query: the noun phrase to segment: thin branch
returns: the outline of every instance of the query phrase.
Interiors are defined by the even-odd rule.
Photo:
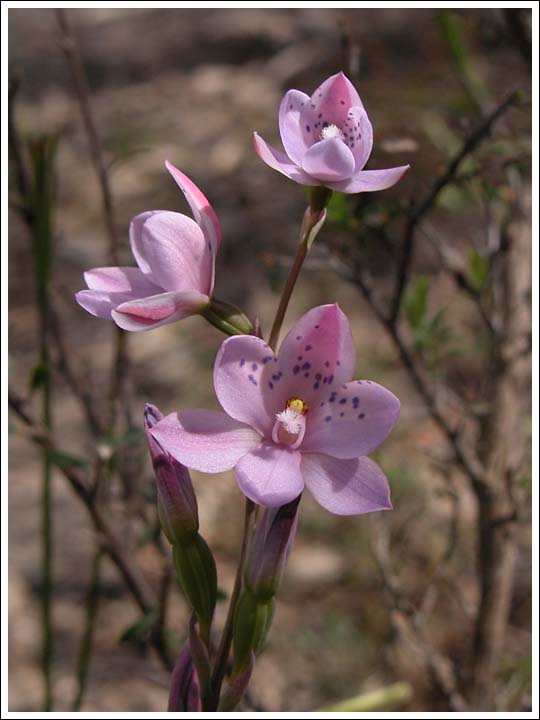
[[[94,494],[76,464],[63,461],[59,468],[62,473],[85,506],[96,530],[102,538],[102,547],[119,571],[127,588],[142,612],[147,613],[158,605],[158,600],[130,556],[124,549],[123,544],[95,502]],[[30,440],[55,456],[64,455],[49,432],[39,424],[25,406],[23,398],[9,387],[8,396],[9,406],[27,428]],[[166,669],[170,670],[172,665],[163,640],[152,636],[152,641],[157,653]]]
[[[118,236],[115,221],[112,197],[106,165],[103,156],[101,143],[91,108],[89,85],[78,45],[72,30],[67,12],[63,9],[56,9],[57,20],[62,34],[61,45],[71,70],[79,103],[81,113],[90,148],[91,157],[97,173],[100,187],[104,216],[109,237],[109,252],[110,260],[113,265],[119,265],[118,250]]]
[[[409,277],[409,273],[414,247],[416,229],[422,219],[434,206],[441,191],[454,180],[463,160],[470,155],[489,134],[495,122],[508,108],[517,102],[520,96],[518,92],[513,92],[500,103],[465,140],[462,146],[449,163],[446,170],[433,186],[423,201],[412,214],[407,222],[394,295],[389,315],[389,319],[393,325],[397,320],[400,310],[403,293]]]
[[[433,648],[425,635],[421,613],[416,611],[409,599],[403,591],[391,565],[389,549],[389,539],[384,527],[380,526],[372,536],[373,540],[372,545],[373,554],[382,577],[391,611],[391,619],[396,632],[404,639],[409,641],[420,656],[431,678],[433,685],[445,699],[452,711],[462,712],[467,710],[467,702],[458,689],[457,671],[450,658]]]

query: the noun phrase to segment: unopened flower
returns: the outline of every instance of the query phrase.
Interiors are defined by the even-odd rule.
[[[348,321],[337,304],[316,307],[303,316],[288,334],[276,356],[264,341],[254,336],[237,336],[227,339],[222,345],[215,362],[214,385],[218,399],[224,411],[194,410],[169,414],[150,431],[160,444],[182,463],[203,472],[218,473],[234,468],[240,488],[250,500],[267,507],[278,507],[295,499],[306,485],[317,501],[332,513],[347,515],[391,508],[388,483],[380,468],[367,457],[389,434],[399,415],[399,401],[389,390],[369,380],[350,381],[355,367],[355,350]]]
[[[209,305],[214,283],[215,260],[221,239],[221,229],[216,214],[206,198],[194,183],[170,163],[166,162],[166,167],[184,194],[191,208],[195,221],[183,214],[167,211],[149,211],[138,215],[132,220],[129,231],[131,248],[138,267],[111,267],[95,268],[83,274],[89,289],[76,293],[76,300],[86,310],[97,317],[114,320],[117,325],[126,330],[135,331],[148,330],[201,312]]]
[[[144,426],[156,479],[158,515],[164,533],[171,544],[182,544],[192,540],[197,533],[199,527],[197,501],[188,469],[161,447],[159,443],[150,433],[150,429],[164,417],[155,405],[147,404],[144,413]]]
[[[168,712],[201,712],[202,708],[198,675],[193,663],[189,642],[187,642],[179,656],[172,673],[168,707]]]
[[[267,144],[258,134],[254,133],[255,150],[261,159],[272,168],[301,184],[312,186],[322,185],[333,190],[349,193],[383,190],[394,185],[402,179],[409,169],[409,165],[381,170],[363,170],[371,154],[373,142],[372,127],[359,95],[344,73],[340,72],[324,81],[311,97],[297,90],[289,90],[283,98],[279,110],[279,128],[285,154]]]

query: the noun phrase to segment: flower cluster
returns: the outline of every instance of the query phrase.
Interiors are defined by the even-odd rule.
[[[358,93],[342,72],[327,79],[310,97],[296,89],[285,93],[279,112],[279,127],[285,153],[272,148],[255,132],[255,148],[262,161],[299,184],[311,186],[311,200],[303,220],[297,257],[283,293],[267,342],[238,308],[213,297],[216,256],[221,242],[221,229],[216,213],[196,185],[168,161],[166,166],[191,208],[194,220],[177,212],[157,210],[142,213],[131,221],[129,236],[136,267],[101,267],[85,272],[87,288],[75,294],[78,303],[94,316],[113,320],[122,330],[145,331],[198,313],[229,336],[218,350],[214,367],[214,389],[222,410],[184,409],[165,416],[152,404],[145,407],[145,429],[156,478],[158,512],[163,532],[171,544],[177,577],[192,611],[189,636],[172,676],[170,707],[171,711],[230,710],[237,705],[250,679],[254,661],[271,624],[278,587],[295,534],[299,502],[305,487],[320,505],[337,515],[353,515],[392,508],[386,476],[368,456],[387,438],[399,416],[400,403],[393,393],[370,379],[353,380],[356,364],[355,347],[347,318],[337,303],[314,307],[296,322],[277,350],[280,328],[300,267],[326,217],[326,206],[333,192],[355,193],[389,188],[407,173],[408,166],[379,170],[364,170],[373,146],[373,129]],[[214,474],[234,469],[238,486],[247,499],[244,547],[224,637],[212,668],[211,630],[217,595],[216,567],[211,551],[200,534],[197,503],[188,468]],[[233,662],[227,688],[221,693],[231,642],[233,646]]]

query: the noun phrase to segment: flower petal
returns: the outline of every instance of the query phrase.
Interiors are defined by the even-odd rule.
[[[328,125],[335,124],[342,130],[347,117],[348,110],[352,107],[363,107],[361,99],[353,85],[341,71],[324,81],[315,91],[302,110],[301,119],[303,125],[316,126],[317,130]]]
[[[311,186],[316,186],[321,185],[319,181],[311,177],[300,168],[296,166],[288,156],[269,145],[255,132],[253,135],[255,150],[260,159],[273,169],[283,174],[298,183]]]
[[[148,297],[134,299],[122,303],[112,310],[111,316],[118,326],[126,330],[137,331],[152,329],[198,313],[211,301],[208,296],[194,290],[186,291],[162,293]]]
[[[217,253],[221,242],[221,227],[217,216],[206,197],[196,185],[183,173],[179,170],[170,162],[166,160],[165,164],[167,169],[183,193],[192,210],[195,220],[202,230],[207,240],[211,245],[214,258]]]
[[[237,422],[224,413],[210,410],[197,409],[167,415],[153,427],[149,431],[166,451],[183,464],[196,470],[209,473],[219,473],[230,469],[235,466],[239,459],[258,446],[261,439],[257,433],[247,426]]]
[[[327,392],[323,401],[307,416],[306,431],[302,446],[302,451],[320,452],[338,458],[348,459],[369,454],[385,440],[399,417],[400,405],[398,398],[385,388],[372,381],[361,380],[335,386]]]
[[[126,292],[138,297],[142,297],[146,295],[153,295],[159,292],[160,288],[156,285],[137,267],[104,267],[92,269],[84,273],[84,277],[89,289],[111,293]]]
[[[309,125],[301,124],[300,117],[302,107],[309,101],[309,97],[304,93],[297,90],[289,90],[282,99],[279,111],[279,124],[281,139],[286,152],[289,158],[297,165],[301,165],[303,156],[309,147],[312,145],[316,138],[315,130]]]
[[[303,169],[311,176],[323,182],[334,182],[342,181],[351,176],[354,171],[355,165],[355,159],[349,147],[338,137],[324,139],[317,142],[308,149],[303,158],[302,163]]]
[[[373,129],[366,112],[363,108],[358,106],[350,108],[346,121],[342,129],[344,141],[351,150],[355,159],[355,172],[361,170],[367,162],[371,154],[373,143]]]
[[[277,372],[275,368],[274,353],[264,341],[254,336],[242,336],[238,335],[227,339],[223,342],[216,358],[214,370],[214,384],[217,397],[224,410],[232,417],[255,428],[266,437],[270,439],[276,413],[283,409],[281,396],[277,394],[272,374]]]
[[[112,301],[109,293],[92,290],[83,290],[75,293],[75,298],[78,304],[89,313],[97,317],[104,319],[111,319],[111,311],[116,307],[116,303]],[[124,299],[130,299],[127,294]]]
[[[334,190],[350,194],[362,192],[369,192],[383,190],[393,186],[399,182],[407,173],[411,169],[409,165],[392,168],[376,170],[362,170],[356,173],[349,179],[338,182],[328,183],[328,187]]]
[[[375,511],[392,509],[389,486],[386,477],[376,463],[365,457],[347,460],[340,460],[317,453],[307,453],[302,455],[301,469],[306,485],[318,503],[330,512],[340,515],[354,515]]]
[[[283,407],[289,397],[299,397],[306,401],[310,409],[306,417],[308,428],[313,413],[322,400],[321,395],[327,396],[332,391],[351,379],[355,368],[356,356],[355,347],[347,318],[336,303],[313,308],[301,318],[291,330],[281,344],[274,373],[281,374],[274,390],[279,393]]]
[[[197,290],[205,294],[210,294],[213,266],[214,262],[212,253],[201,229],[195,222],[186,216],[178,213],[165,211],[151,215],[143,224],[139,242],[139,250],[151,270],[150,279],[166,291],[189,290]]]
[[[141,245],[141,237],[142,229],[146,221],[152,216],[165,211],[159,210],[153,210],[141,213],[134,217],[131,222],[129,228],[129,234],[131,249],[133,255],[141,271],[145,274],[151,274],[151,269],[143,254],[143,249]]]
[[[256,449],[243,456],[236,466],[236,475],[240,489],[250,500],[265,507],[276,507],[281,506],[295,499],[303,491],[304,483],[300,469],[301,456],[299,452],[286,449],[263,441]]]

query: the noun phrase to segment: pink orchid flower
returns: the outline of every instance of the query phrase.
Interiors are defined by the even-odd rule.
[[[254,336],[236,336],[224,341],[215,361],[214,383],[217,396],[224,412],[199,409],[170,414],[157,423],[150,431],[165,450],[182,463],[199,471],[217,473],[234,468],[241,491],[254,502],[267,507],[281,506],[296,498],[306,485],[316,500],[329,511],[343,516],[391,508],[388,483],[381,469],[367,457],[389,434],[399,415],[399,401],[389,390],[369,380],[351,381],[355,365],[355,350],[348,320],[337,304],[316,307],[304,315],[288,334],[276,356],[264,341]]]
[[[161,326],[200,312],[209,304],[213,289],[216,256],[221,240],[221,229],[217,216],[205,196],[191,180],[167,161],[166,167],[182,191],[191,208],[195,221],[180,213],[159,210],[140,213],[132,220],[129,230],[131,249],[138,267],[111,267],[95,268],[83,274],[89,289],[76,293],[76,300],[88,312],[100,318],[113,319],[118,326],[128,331],[141,331]]]
[[[409,170],[409,165],[379,170],[363,170],[371,154],[373,142],[372,127],[359,95],[344,73],[340,72],[324,81],[311,97],[295,89],[289,90],[283,98],[279,110],[279,126],[281,138],[286,154],[268,145],[258,134],[254,133],[255,150],[261,159],[272,168],[301,184],[312,186],[325,186],[333,190],[350,193],[384,190],[398,183]]]

